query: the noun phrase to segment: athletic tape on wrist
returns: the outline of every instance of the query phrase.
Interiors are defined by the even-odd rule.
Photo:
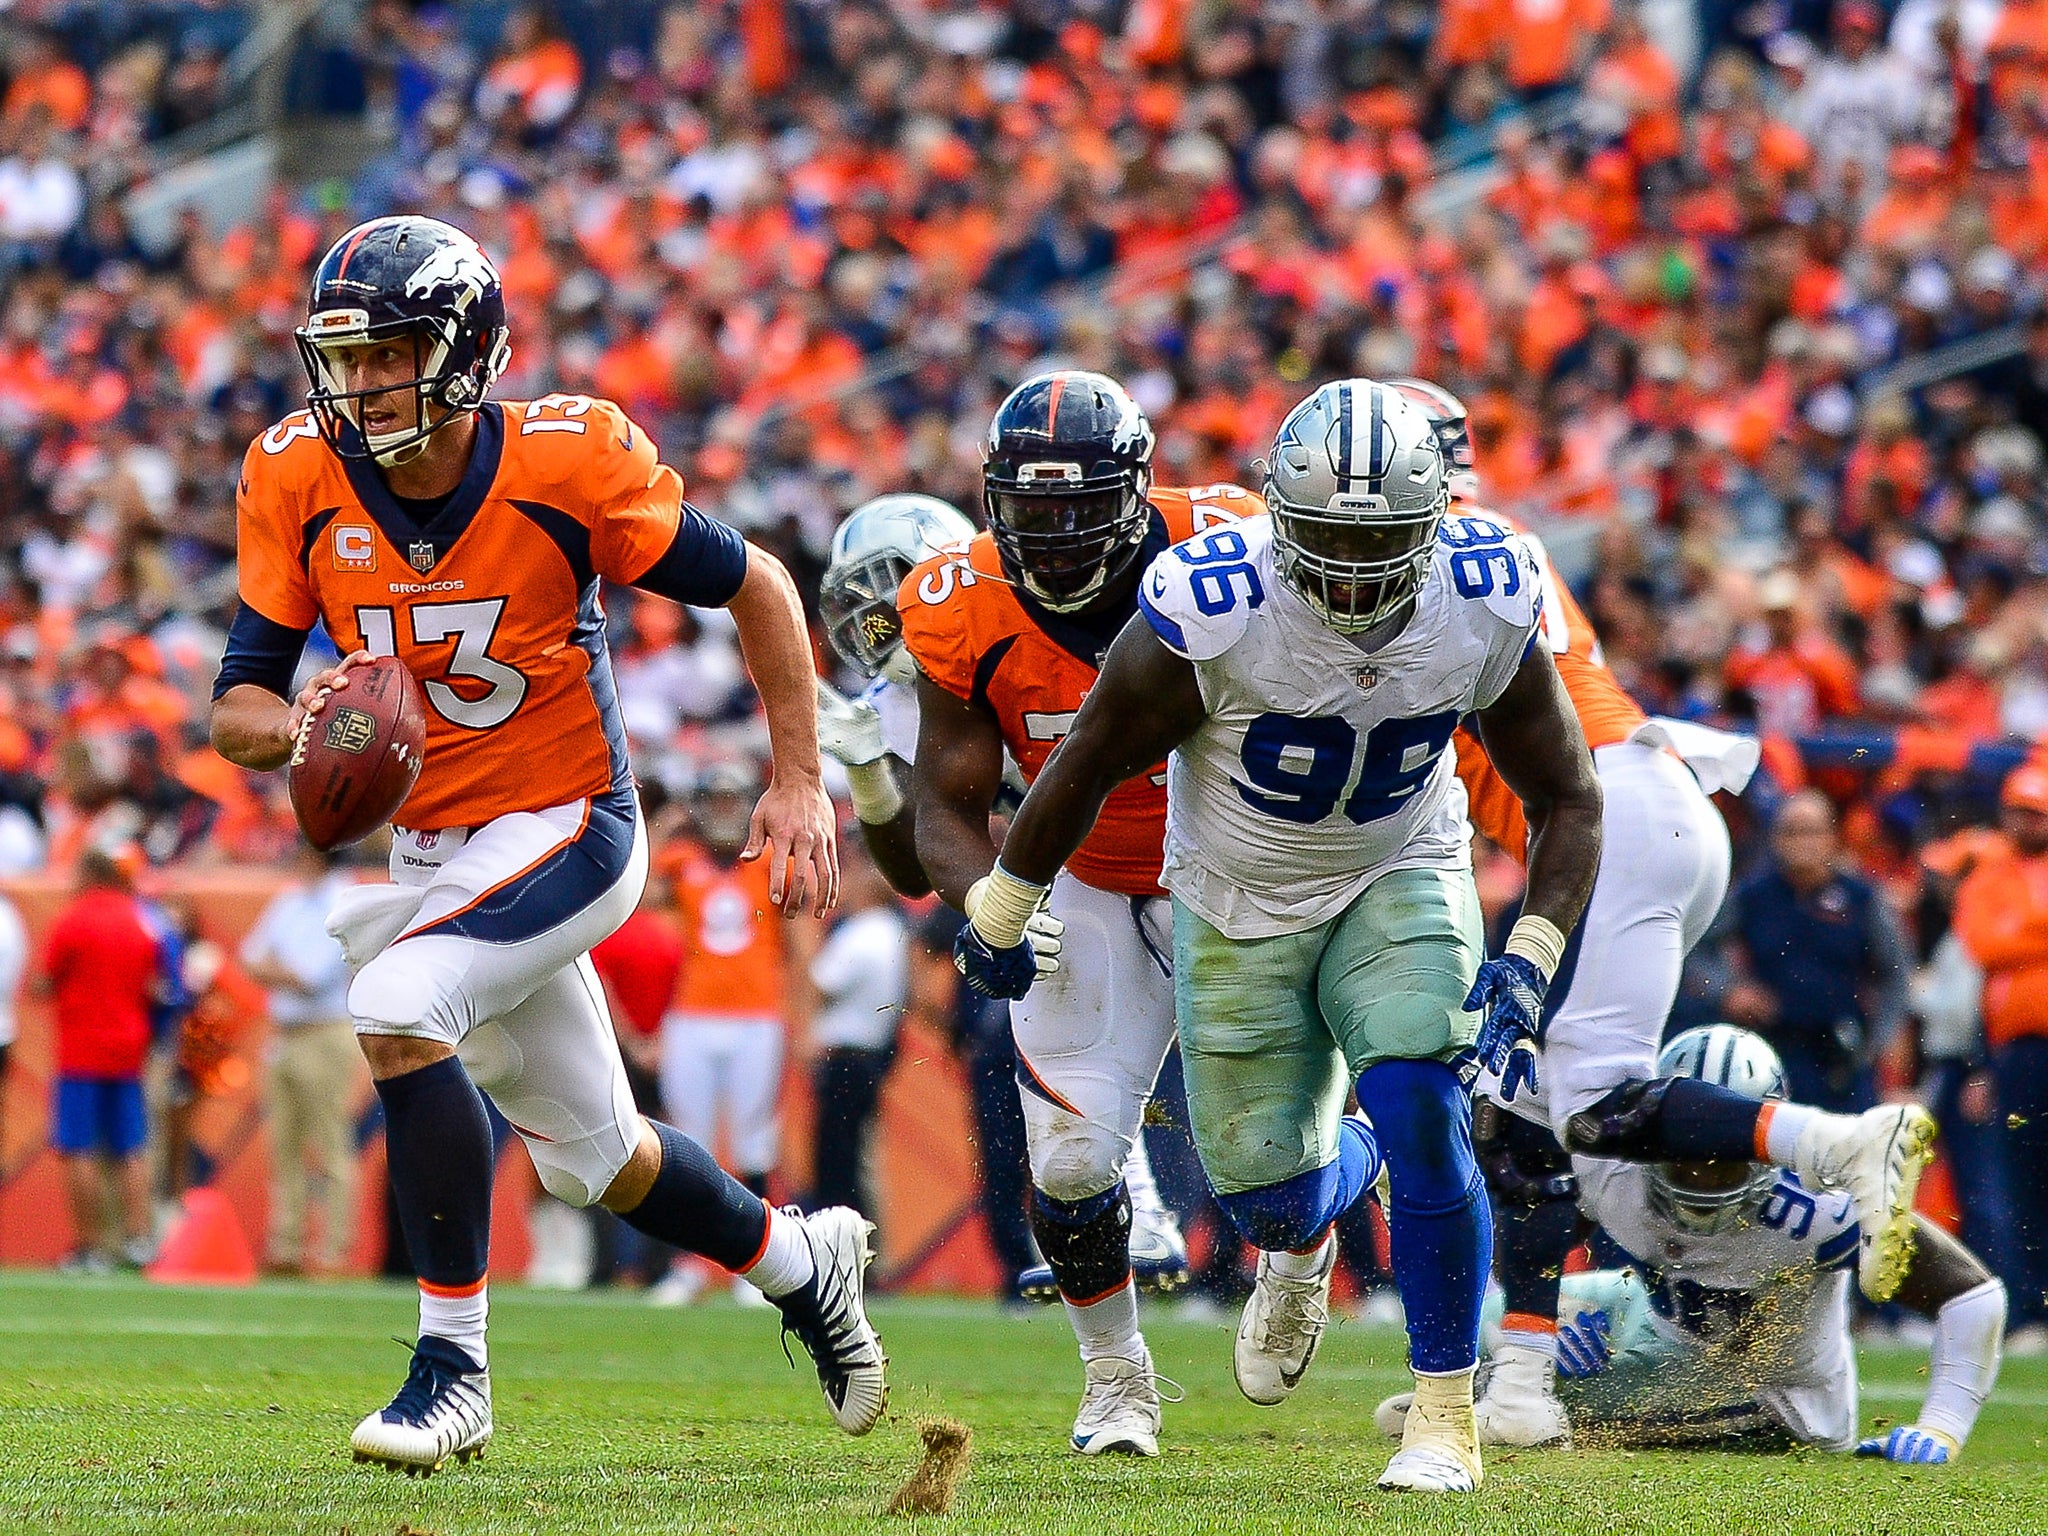
[[[998,863],[985,878],[975,883],[968,893],[967,915],[977,934],[993,949],[1010,949],[1024,942],[1025,927],[1044,896],[1046,888],[1017,878]]]
[[[1520,955],[1534,964],[1546,983],[1556,975],[1566,946],[1566,937],[1552,922],[1540,916],[1525,914],[1515,922],[1505,946],[1505,953]]]

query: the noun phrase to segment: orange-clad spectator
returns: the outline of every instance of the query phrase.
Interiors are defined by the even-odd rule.
[[[1860,692],[1855,666],[1844,652],[1802,614],[1802,585],[1793,571],[1782,569],[1770,573],[1758,587],[1757,599],[1767,633],[1763,646],[1741,644],[1730,654],[1723,672],[1728,687],[1746,690],[1755,702],[1759,734],[1793,739],[1814,732],[1824,720],[1854,714]]]
[[[516,9],[507,21],[500,51],[477,85],[475,99],[478,112],[489,119],[513,109],[528,129],[546,130],[561,122],[575,105],[582,86],[582,64],[573,47],[556,32],[547,11],[535,5]]]
[[[64,55],[51,35],[34,27],[22,34],[15,44],[12,77],[0,107],[0,115],[9,126],[20,124],[33,106],[45,108],[56,127],[66,133],[78,131],[91,109],[91,84],[84,70]]]
[[[1933,475],[1932,456],[1925,442],[1911,432],[1911,416],[1903,398],[1885,396],[1871,402],[1865,412],[1864,434],[1850,454],[1844,470],[1843,499],[1843,528],[1852,531],[1866,526],[1877,512],[1876,500],[1881,486],[1890,497],[1892,514],[1912,515],[1927,494]]]
[[[1626,148],[1639,166],[1654,165],[1677,156],[1683,147],[1683,128],[1678,109],[1680,81],[1675,66],[1650,39],[1635,10],[1625,10],[1616,21],[1614,42],[1589,73],[1586,88],[1588,96],[1616,106],[1627,115]]]
[[[1985,48],[1992,99],[1999,108],[2009,111],[2027,101],[2039,101],[2048,91],[2048,0],[2008,0],[2001,9]]]
[[[1919,711],[1926,725],[1969,742],[1993,741],[2004,734],[2002,721],[2003,701],[2000,679],[2010,660],[2009,648],[1997,636],[1977,635],[1966,649],[1962,665],[1947,677],[1928,686],[1920,695]]]
[[[66,725],[82,735],[125,735],[144,729],[171,745],[191,708],[183,695],[162,680],[162,665],[154,647],[145,637],[107,631],[94,640],[84,659],[77,689],[64,710]]]
[[[1510,86],[1526,95],[1541,95],[1566,86],[1589,45],[1610,23],[1610,0],[1505,0],[1500,21],[1506,49],[1505,74]]]
[[[2048,771],[2030,762],[2008,775],[2001,793],[2002,825],[2009,847],[1983,854],[1958,889],[1952,924],[1965,949],[1984,973],[1982,1009],[1998,1111],[1993,1123],[2003,1124],[2015,1228],[2010,1250],[2024,1272],[2011,1287],[2018,1325],[2044,1322],[2044,1291],[2048,1291]]]
[[[1504,8],[1500,0],[1443,0],[1437,10],[1437,27],[1432,47],[1432,64],[1439,70],[1447,72],[1489,62],[1498,54],[1502,40],[1501,22]]]
[[[1132,64],[1141,69],[1169,69],[1180,62],[1186,45],[1187,19],[1193,0],[1136,0],[1125,16],[1124,40],[1126,53]]]
[[[1954,212],[1954,196],[1938,151],[1922,145],[1902,145],[1890,157],[1890,188],[1866,218],[1862,234],[1868,244],[1909,255],[1930,249]]]

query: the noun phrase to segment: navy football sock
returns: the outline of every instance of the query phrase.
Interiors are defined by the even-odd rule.
[[[617,1213],[631,1226],[650,1237],[703,1256],[732,1271],[745,1271],[762,1255],[768,1228],[768,1211],[763,1201],[718,1165],[705,1149],[671,1126],[650,1120],[662,1148],[661,1166],[647,1194],[633,1210]]]
[[[1488,1104],[1475,1109],[1475,1148],[1484,1173],[1496,1226],[1495,1268],[1503,1290],[1506,1315],[1540,1321],[1539,1332],[1547,1330],[1557,1314],[1564,1263],[1578,1236],[1577,1186],[1569,1158],[1548,1130]]]
[[[1323,1167],[1303,1172],[1279,1184],[1218,1196],[1219,1202],[1245,1240],[1267,1251],[1305,1251],[1317,1245],[1334,1221],[1359,1199],[1378,1166],[1378,1154],[1369,1131],[1353,1117],[1340,1124],[1338,1156]]]
[[[437,1287],[466,1288],[483,1279],[487,1268],[493,1167],[492,1138],[482,1097],[458,1059],[451,1057],[374,1084],[386,1116],[387,1161],[394,1201],[418,1277]]]
[[[1665,1091],[1655,1127],[1661,1161],[1748,1161],[1756,1158],[1756,1129],[1763,1103],[1721,1085],[1692,1078],[1673,1078]]]
[[[1419,1372],[1441,1374],[1467,1370],[1476,1363],[1480,1312],[1492,1256],[1492,1229],[1470,1137],[1471,1099],[1450,1066],[1427,1060],[1395,1060],[1367,1068],[1358,1081],[1359,1102],[1379,1136],[1389,1169],[1392,1203],[1389,1215],[1392,1266],[1407,1315],[1412,1367]]]

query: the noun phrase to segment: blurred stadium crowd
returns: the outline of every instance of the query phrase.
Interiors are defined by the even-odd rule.
[[[1329,376],[1421,374],[1467,401],[1486,497],[1539,529],[1604,636],[1609,664],[1650,709],[1758,731],[1767,770],[1731,816],[1743,868],[1770,864],[1763,827],[1783,797],[1817,786],[1842,816],[1841,864],[1880,891],[1924,983],[1974,847],[1951,834],[1992,817],[2000,777],[2048,727],[2048,306],[2048,0],[1643,0],[1026,0],[737,0],[696,4],[363,4],[303,62],[300,96],[349,108],[384,146],[351,178],[277,187],[255,221],[220,233],[189,212],[168,242],[142,240],[125,201],[160,141],[220,107],[222,64],[257,8],[216,0],[103,7],[17,0],[0,24],[0,874],[66,867],[112,828],[160,864],[281,860],[294,840],[280,785],[241,775],[205,748],[203,703],[233,606],[234,480],[242,447],[304,393],[292,340],[310,261],[358,217],[404,207],[474,231],[503,270],[515,342],[506,396],[577,390],[615,398],[653,434],[700,502],[783,555],[812,593],[837,518],[873,493],[915,488],[977,511],[980,440],[996,402],[1025,375],[1064,362],[1122,378],[1158,425],[1162,483],[1245,482],[1284,409]],[[764,745],[725,622],[621,593],[611,612],[623,696],[648,777],[685,805],[704,762]],[[1903,973],[1881,977],[1846,1051],[1864,1078],[1887,1046],[1895,1079],[1914,1075]],[[1711,1015],[1751,984],[1737,940],[1704,956],[1684,1007]],[[1967,1080],[1985,1047],[1967,1028],[1945,1056]]]

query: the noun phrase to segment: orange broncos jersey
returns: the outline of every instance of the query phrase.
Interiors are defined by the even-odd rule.
[[[683,961],[672,1005],[677,1012],[781,1018],[785,1007],[785,941],[782,921],[769,896],[770,860],[765,858],[726,867],[695,847],[683,854],[673,879],[683,943]]]
[[[965,555],[937,555],[911,570],[898,594],[905,643],[920,668],[935,684],[965,700],[982,702],[996,715],[1006,745],[1027,781],[1035,780],[1054,748],[1069,730],[1098,673],[1100,658],[1115,630],[1102,636],[1040,609],[1029,611],[1003,574],[993,538],[982,532]],[[1159,896],[1166,807],[1164,764],[1150,775],[1129,781],[1110,794],[1093,829],[1067,866],[1077,878],[1098,888],[1134,896]],[[1264,512],[1264,502],[1238,486],[1224,484],[1185,489],[1154,488],[1149,495],[1154,525],[1141,561],[1214,525]]]
[[[1605,665],[1599,638],[1567,587],[1556,579],[1540,540],[1504,514],[1467,506],[1463,511],[1505,525],[1523,537],[1542,574],[1544,615],[1542,632],[1591,750],[1627,740],[1648,718]],[[1494,768],[1470,725],[1456,732],[1457,771],[1467,790],[1470,819],[1482,834],[1520,861],[1526,858],[1527,829],[1521,803]]]
[[[630,778],[597,578],[638,585],[684,601],[717,606],[729,600],[744,574],[746,554],[738,535],[686,505],[680,476],[659,461],[654,444],[614,404],[581,396],[553,395],[529,402],[488,403],[477,410],[477,445],[464,480],[431,521],[417,527],[370,463],[342,460],[322,439],[309,412],[294,413],[257,439],[246,454],[238,502],[240,596],[246,610],[301,635],[322,620],[338,648],[399,656],[423,686],[429,710],[424,770],[395,820],[422,830],[479,825],[505,813],[542,809],[629,787]]]

